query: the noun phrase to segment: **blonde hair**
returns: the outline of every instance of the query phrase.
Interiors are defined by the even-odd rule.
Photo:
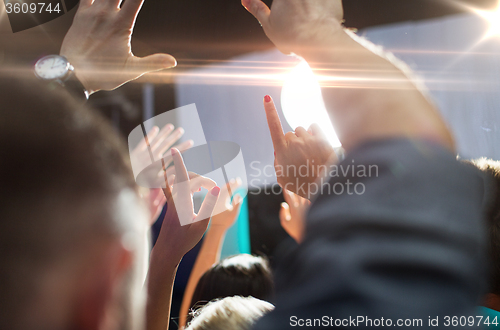
[[[249,330],[255,322],[268,312],[275,308],[271,303],[252,297],[233,296],[214,300],[204,306],[196,311],[193,320],[185,330]]]

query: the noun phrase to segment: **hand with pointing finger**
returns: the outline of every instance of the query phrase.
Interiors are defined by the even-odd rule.
[[[176,59],[166,54],[156,54],[140,58],[133,55],[131,48],[131,38],[136,18],[144,0],[126,0],[120,9],[121,0],[80,0],[80,4],[72,25],[65,37],[61,48],[60,55],[65,56],[74,67],[76,75],[90,94],[100,90],[112,90],[131,80],[135,79],[146,73],[176,66]]]
[[[316,179],[324,174],[325,164],[331,161],[336,161],[336,156],[334,151],[327,139],[317,125],[312,125],[309,132],[299,126],[295,131],[284,134],[280,120],[274,103],[270,96],[266,96],[264,100],[264,106],[274,148],[275,152],[275,160],[274,164],[278,183],[282,186],[281,187],[308,199],[311,197],[309,190],[311,184],[315,184]]]

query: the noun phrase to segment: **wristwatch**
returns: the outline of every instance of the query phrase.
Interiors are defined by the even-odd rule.
[[[78,100],[84,102],[88,100],[89,94],[83,85],[78,79],[75,74],[75,69],[64,56],[56,55],[48,55],[38,60],[35,65],[34,68],[35,75],[42,80],[47,82],[50,86],[54,88],[62,86],[72,95]]]

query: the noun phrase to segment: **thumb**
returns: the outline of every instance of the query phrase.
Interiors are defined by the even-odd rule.
[[[135,72],[136,71],[143,73],[158,71],[164,69],[175,67],[177,63],[176,59],[172,56],[167,54],[154,54],[142,58],[138,57],[134,57],[133,64]]]
[[[263,2],[260,0],[241,0],[242,4],[260,23],[264,28],[267,24],[269,19],[270,14],[270,10],[268,6]]]

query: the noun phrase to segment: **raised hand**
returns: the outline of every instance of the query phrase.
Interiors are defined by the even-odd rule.
[[[321,41],[322,36],[326,33],[330,34],[342,30],[341,25],[343,17],[343,9],[341,0],[274,0],[271,9],[261,0],[242,0],[243,5],[261,24],[266,34],[276,47],[286,54],[293,52],[300,54],[304,46],[314,46],[316,41]]]
[[[172,148],[171,153],[174,161],[175,173],[168,178],[165,172],[165,187],[164,192],[168,206],[158,239],[151,254],[151,259],[148,277],[147,330],[168,329],[169,323],[172,291],[177,267],[183,256],[199,242],[207,228],[221,189],[212,180],[196,175],[189,175],[179,150]],[[194,212],[192,191],[202,187],[210,190],[203,202],[198,214]]]
[[[278,183],[285,189],[289,190],[307,199],[311,198],[309,190],[311,184],[316,184],[315,182],[319,177],[323,175],[324,165],[330,161],[336,161],[336,156],[333,149],[317,125],[310,127],[310,133],[300,126],[293,132],[284,133],[276,108],[273,101],[270,96],[266,96],[264,100],[264,106],[274,148],[275,152],[275,160],[274,164]],[[305,168],[307,171],[301,170]]]
[[[131,153],[131,158],[138,164],[145,164],[146,167],[150,162],[151,158],[150,152],[153,154],[154,159],[164,159],[164,165],[167,166],[171,163],[172,159],[171,155],[165,155],[165,152],[177,141],[181,138],[184,133],[183,128],[177,128],[174,132],[174,126],[171,124],[166,124],[161,130],[155,126],[147,133],[147,143],[145,138],[137,145]],[[141,196],[150,210],[150,224],[152,225],[158,218],[165,204],[166,199],[162,190],[158,188],[150,189],[145,188],[140,191]],[[190,148],[193,144],[193,140],[188,140],[174,147],[181,152]],[[162,170],[157,173],[152,173],[152,180],[161,179],[164,175]],[[174,167],[168,173],[174,175]]]
[[[179,330],[185,326],[189,308],[191,307],[191,300],[197,284],[202,275],[213,265],[219,261],[222,247],[227,230],[234,224],[240,209],[242,203],[242,199],[240,195],[234,193],[242,184],[241,179],[231,179],[229,183],[221,190],[217,204],[214,210],[210,227],[205,236],[204,240],[193,267],[185,290],[180,312],[179,325]],[[232,202],[231,201],[231,196],[234,196]]]
[[[166,54],[156,54],[140,58],[133,55],[131,48],[131,38],[136,18],[144,0],[126,0],[120,9],[121,0],[80,0],[80,4],[72,25],[65,37],[62,45],[60,54],[66,57],[75,68],[76,75],[90,94],[99,90],[112,90],[131,80],[135,79],[146,73],[176,66],[176,58]]]
[[[341,0],[274,0],[270,9],[260,0],[242,0],[242,4],[259,20],[267,36],[281,51],[287,54],[292,52],[301,56],[307,61],[316,74],[322,76],[322,92],[325,104],[335,122],[338,136],[345,150],[349,152],[366,141],[399,137],[432,140],[454,151],[453,138],[439,114],[431,103],[426,99],[409,78],[410,74],[405,66],[367,41],[342,28],[343,9]]]
[[[301,243],[303,237],[305,225],[305,215],[310,205],[310,201],[295,194],[287,190],[283,190],[284,199],[287,201],[282,203],[279,215],[281,225],[285,230],[297,243]]]
[[[174,254],[180,260],[182,256],[194,247],[199,241],[207,228],[211,216],[216,204],[220,191],[213,181],[197,175],[197,181],[191,180],[185,166],[180,152],[176,149],[172,149],[172,155],[174,160],[175,172],[175,178],[174,182],[169,181],[164,190],[165,196],[167,200],[167,210],[157,243],[167,246],[170,254]],[[194,213],[193,192],[202,187],[210,190],[201,206],[198,214]],[[192,183],[196,181],[196,186]]]

